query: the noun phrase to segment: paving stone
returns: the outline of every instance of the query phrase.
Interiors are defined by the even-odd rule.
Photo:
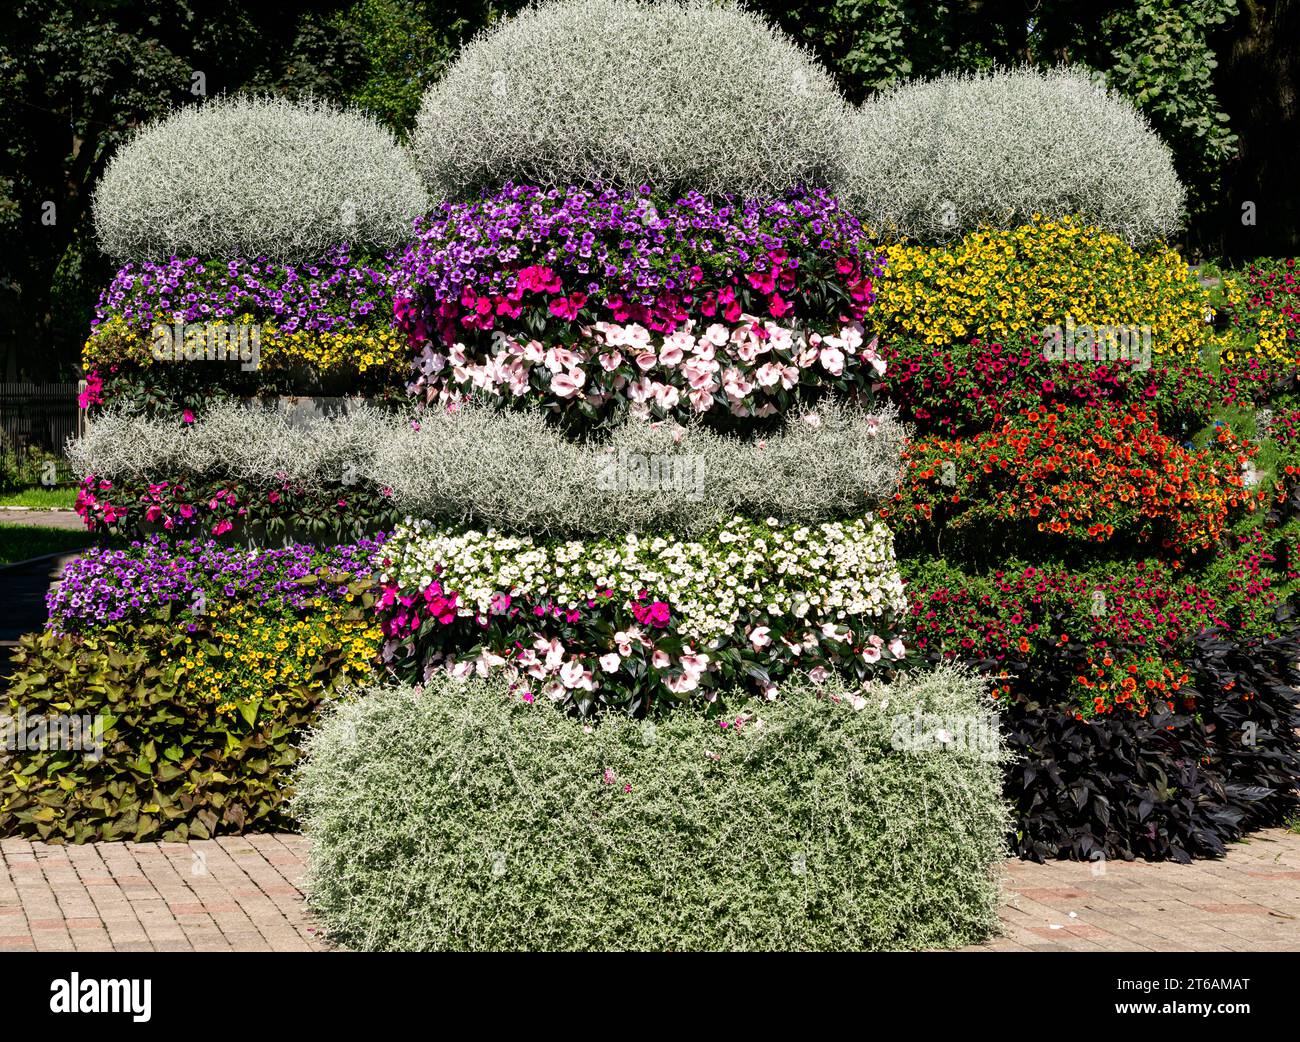
[[[328,949],[308,914],[301,889],[309,843],[303,837],[266,834],[176,844],[128,843],[51,846],[15,838],[0,840],[0,951],[95,951],[319,951]],[[1002,867],[1002,935],[966,951],[1300,951],[1300,834],[1272,829],[1230,848],[1224,860],[1187,865],[1122,861],[1098,863],[1006,861]]]

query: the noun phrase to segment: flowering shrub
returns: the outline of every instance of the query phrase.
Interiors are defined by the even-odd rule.
[[[339,944],[373,950],[883,950],[940,948],[977,941],[995,926],[999,892],[992,869],[1004,854],[1008,818],[1000,794],[1003,741],[978,679],[948,667],[863,694],[838,684],[798,684],[778,703],[738,704],[725,718],[684,710],[652,723],[614,714],[586,725],[524,699],[500,679],[456,684],[438,676],[422,689],[379,689],[340,704],[313,736],[295,784],[294,810],[312,844],[307,886],[314,914]],[[894,738],[900,720],[961,720],[989,740],[981,749],[901,748]]]
[[[574,188],[562,190],[511,185],[476,203],[443,204],[401,261],[398,319],[419,351],[412,390],[430,400],[456,398],[472,390],[595,415],[628,407],[633,414],[686,417],[715,410],[741,415],[773,415],[796,400],[801,385],[846,391],[866,388],[884,367],[858,324],[872,300],[880,266],[868,250],[858,224],[823,192],[792,192],[776,200],[726,198],[719,203],[697,193],[659,200],[647,189],[632,193]]]
[[[1144,370],[1128,360],[1096,364],[1071,360],[1053,361],[1044,357],[1042,338],[1031,336],[994,344],[980,340],[940,346],[902,337],[880,347],[880,354],[888,366],[882,380],[884,394],[899,405],[904,419],[916,421],[926,432],[948,436],[990,430],[1028,409],[1053,407],[1057,403],[1088,408],[1142,406],[1158,418],[1161,429],[1172,436],[1189,437],[1209,423],[1211,412],[1220,400],[1215,381],[1199,367],[1170,364]]]
[[[878,298],[871,312],[871,326],[885,341],[904,336],[935,345],[969,342],[972,338],[1004,344],[1072,321],[1079,326],[1151,327],[1151,351],[1164,360],[1190,359],[1202,349],[1208,336],[1209,295],[1191,275],[1178,252],[1161,245],[1141,255],[1116,236],[1072,219],[1038,219],[1010,230],[975,230],[947,247],[895,244],[884,249],[885,273],[877,283]]]
[[[717,687],[751,677],[773,697],[779,677],[797,670],[842,671],[864,678],[904,658],[905,646],[890,631],[905,603],[888,530],[868,518],[787,529],[734,518],[708,539],[689,542],[660,537],[554,542],[412,522],[399,527],[377,560],[381,615],[387,637],[384,660],[403,677],[423,680],[439,669],[462,676],[505,668],[526,680],[537,693],[586,715],[598,707],[619,706],[638,713],[697,691],[712,701]]]
[[[1175,555],[1189,555],[1212,548],[1223,534],[1230,510],[1254,505],[1252,496],[1244,489],[1240,467],[1254,451],[1241,445],[1226,427],[1219,428],[1214,445],[1201,451],[1184,448],[1160,432],[1152,416],[1138,407],[1125,412],[1068,409],[1058,402],[1054,408],[1023,412],[995,430],[965,439],[921,438],[911,443],[906,454],[907,474],[887,513],[901,536],[915,532],[923,539],[943,538],[944,533],[964,534],[978,545],[989,545],[990,536],[1015,538],[1030,530],[1050,541],[1124,542],[1152,543]]]
[[[1267,365],[1294,367],[1300,360],[1300,278],[1296,272],[1296,258],[1274,259],[1259,259],[1240,272],[1224,279],[1228,302],[1226,310],[1230,329],[1238,336],[1223,356],[1230,362],[1240,361],[1242,356],[1258,359]],[[1243,353],[1239,348],[1242,336],[1252,340]]]

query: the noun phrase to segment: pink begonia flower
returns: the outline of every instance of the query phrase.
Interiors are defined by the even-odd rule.
[[[586,376],[583,370],[575,368],[569,371],[569,373],[556,375],[551,382],[551,391],[561,398],[568,398],[578,394],[586,381]]]
[[[557,702],[567,698],[567,691],[563,684],[552,680],[543,690],[543,694],[552,700]]]
[[[560,680],[566,688],[585,688],[589,689],[593,686],[590,682],[592,674],[582,666],[581,661],[571,660],[561,666],[559,674]]]
[[[700,339],[717,347],[725,346],[730,341],[730,333],[726,326],[720,323],[713,323],[705,330]]]
[[[871,664],[878,662],[882,657],[879,649],[873,646],[868,646],[862,653],[862,658],[866,663]]]
[[[621,664],[621,659],[618,653],[614,652],[610,652],[600,657],[599,662],[603,670],[608,673],[613,673],[617,672]]]
[[[896,637],[888,645],[890,652],[898,659],[904,658],[906,654],[906,649],[904,643],[901,639]]]
[[[602,368],[607,372],[612,372],[621,366],[624,361],[622,354],[616,350],[603,352],[599,356],[599,362]]]
[[[473,661],[474,671],[481,677],[487,677],[493,668],[504,665],[505,659],[501,656],[485,650]]]
[[[652,665],[658,669],[666,669],[670,664],[671,660],[668,654],[661,650],[656,649],[653,653],[652,658]]]
[[[657,363],[657,356],[653,350],[648,351],[644,351],[636,355],[636,363],[639,369],[643,372],[648,372],[654,369]]]
[[[831,376],[838,376],[842,374],[845,362],[845,355],[837,348],[832,346],[823,348],[820,353],[820,361],[822,365]]]
[[[774,362],[768,362],[755,371],[754,378],[758,386],[768,388],[773,387],[782,381],[782,366]]]
[[[689,392],[688,397],[695,411],[702,413],[708,412],[714,403],[714,398],[713,394],[706,390],[693,390]]]
[[[684,673],[676,677],[665,678],[664,683],[669,690],[676,694],[684,694],[695,690],[698,685],[698,677]]]
[[[684,357],[684,353],[679,347],[673,346],[665,346],[659,353],[658,357],[660,364],[670,367],[675,367],[681,364]]]
[[[770,631],[768,627],[756,627],[751,631],[749,639],[752,646],[757,650],[761,650],[771,644]]]
[[[624,331],[625,343],[635,351],[645,350],[649,347],[651,339],[650,331],[639,324],[633,323],[626,326]]]
[[[762,687],[762,693],[766,700],[775,701],[779,694],[779,688],[776,684],[768,683]]]
[[[680,660],[683,671],[689,675],[697,677],[707,670],[710,659],[706,653],[684,654]]]
[[[754,389],[754,384],[747,380],[742,372],[735,368],[728,368],[723,375],[723,387],[728,397],[736,401],[741,401],[750,395]]]
[[[809,674],[809,678],[812,683],[816,685],[820,685],[824,683],[829,676],[829,672],[825,667],[817,666],[812,669]]]
[[[661,384],[656,387],[655,396],[656,403],[666,412],[676,407],[680,399],[680,393],[677,387],[665,384]]]

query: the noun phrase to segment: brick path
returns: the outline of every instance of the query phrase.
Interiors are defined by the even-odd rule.
[[[300,889],[305,847],[302,838],[289,835],[253,835],[184,844],[102,843],[77,846],[54,846],[15,839],[0,840],[0,950],[85,951],[121,950],[202,951],[304,951],[322,948],[308,923]]]
[[[242,950],[304,951],[324,949],[305,912],[300,889],[306,841],[292,835],[258,835],[184,844],[111,843],[66,847],[0,839],[0,950]],[[1004,867],[1004,936],[969,950],[1138,951],[1300,950],[1300,835],[1273,829],[1232,847],[1226,859],[1186,865],[1112,862],[1100,867],[1059,861],[1044,866],[1012,860]]]
[[[1120,951],[1300,951],[1300,834],[1276,829],[1253,834],[1249,841],[1232,845],[1225,859],[1197,861],[1190,865],[1119,861],[1096,865],[1067,862],[1040,864],[1016,861],[1007,863],[1004,878],[1003,937],[969,950]]]

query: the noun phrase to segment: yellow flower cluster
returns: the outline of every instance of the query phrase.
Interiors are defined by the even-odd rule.
[[[83,347],[82,356],[86,370],[114,363],[127,362],[146,366],[154,362],[149,337],[137,327],[130,325],[122,317],[113,315],[97,326]]]
[[[324,332],[308,331],[281,332],[273,324],[263,324],[260,328],[260,366],[273,369],[308,366],[322,373],[358,373],[373,369],[401,372],[406,368],[409,352],[404,335],[391,327]],[[128,323],[118,316],[112,316],[98,326],[83,346],[82,357],[86,368],[125,362],[143,365],[159,364],[152,354],[150,331]],[[240,316],[231,323],[247,325],[254,322],[252,316]]]
[[[218,712],[231,713],[273,700],[278,693],[364,681],[373,672],[383,635],[371,615],[347,604],[334,604],[317,598],[306,615],[278,614],[241,601],[222,606],[209,632],[189,634],[177,653],[170,654],[171,680],[191,696],[215,703]]]
[[[1196,355],[1209,338],[1210,299],[1176,251],[1162,244],[1144,256],[1118,237],[1071,219],[1050,219],[1037,216],[1028,224],[1008,230],[980,230],[944,247],[901,243],[882,248],[888,263],[868,319],[882,336],[908,336],[936,346],[978,339],[1000,341],[1042,333],[1051,326],[1150,326],[1152,351],[1158,355],[1184,358]]]
[[[1281,312],[1262,305],[1252,311],[1248,306],[1250,289],[1242,275],[1234,273],[1224,276],[1223,283],[1229,312],[1246,320],[1235,329],[1226,331],[1216,338],[1225,361],[1234,362],[1253,357],[1266,362],[1287,366],[1297,364],[1296,347],[1289,334],[1293,320]]]

